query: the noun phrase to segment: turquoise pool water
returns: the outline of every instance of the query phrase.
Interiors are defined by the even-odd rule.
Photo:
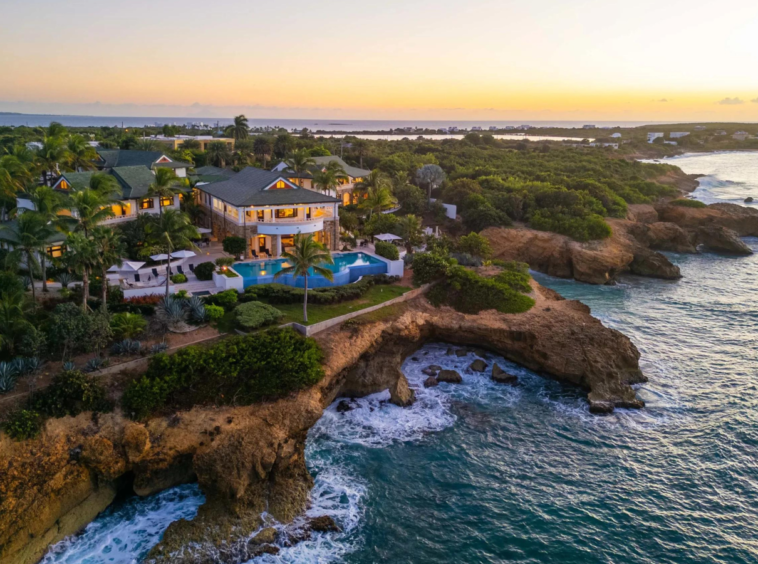
[[[387,273],[387,264],[380,260],[368,254],[360,252],[333,255],[334,265],[323,265],[334,273],[332,282],[325,278],[314,274],[312,268],[309,272],[309,287],[338,286],[354,282],[362,276]],[[245,287],[252,285],[265,284],[275,282],[300,287],[304,286],[304,279],[300,277],[296,279],[290,275],[285,275],[274,280],[274,275],[291,264],[285,259],[275,259],[236,264],[232,267],[243,277]]]

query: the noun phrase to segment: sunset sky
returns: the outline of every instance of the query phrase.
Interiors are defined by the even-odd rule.
[[[325,117],[364,119],[502,119],[758,121],[758,3],[754,0],[636,0],[385,0],[379,1],[307,0],[133,0],[116,3],[86,0],[4,0],[0,5],[0,111],[43,112],[102,115],[227,117],[244,111],[249,117],[296,118]]]

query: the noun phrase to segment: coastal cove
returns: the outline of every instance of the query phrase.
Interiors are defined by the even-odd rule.
[[[305,454],[315,481],[309,515],[330,514],[345,532],[322,534],[257,562],[308,562],[445,561],[453,551],[461,561],[584,562],[681,563],[695,561],[753,562],[758,555],[750,539],[758,513],[750,500],[757,496],[756,463],[758,436],[754,377],[758,296],[752,281],[758,269],[757,255],[734,257],[715,254],[683,255],[665,253],[684,276],[678,282],[626,277],[616,286],[594,286],[535,274],[541,283],[590,306],[603,323],[628,335],[642,352],[641,367],[650,380],[636,391],[647,404],[643,410],[620,410],[602,419],[588,415],[583,394],[493,356],[490,360],[519,375],[519,387],[500,387],[462,369],[475,357],[450,359],[443,344],[431,344],[404,362],[403,371],[412,385],[419,386],[417,404],[405,410],[388,404],[383,394],[352,401],[353,410],[341,414],[334,403],[310,432]],[[186,486],[186,499],[155,504],[158,498],[132,499],[100,516],[81,536],[60,545],[43,561],[75,563],[87,553],[89,562],[128,562],[148,550],[143,524],[134,514],[146,515],[158,529],[168,526],[180,504],[189,515],[203,498],[195,486]],[[420,368],[433,363],[462,370],[464,385],[422,389]],[[758,252],[758,239],[747,238],[748,246]]]

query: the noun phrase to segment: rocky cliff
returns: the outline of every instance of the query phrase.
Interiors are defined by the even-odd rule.
[[[39,560],[47,546],[80,529],[111,503],[117,491],[130,488],[142,496],[188,481],[197,480],[208,499],[194,520],[174,522],[150,556],[155,562],[242,561],[250,557],[249,535],[261,524],[260,514],[264,509],[281,521],[289,521],[304,509],[312,482],[305,465],[304,446],[307,432],[324,410],[338,395],[359,396],[390,388],[393,401],[401,405],[413,401],[413,393],[399,368],[405,357],[432,339],[486,348],[545,375],[586,389],[592,411],[609,412],[616,406],[642,407],[630,385],[645,380],[638,366],[639,353],[627,337],[602,325],[582,303],[568,301],[534,283],[535,308],[523,314],[505,315],[491,311],[475,316],[434,308],[422,297],[384,311],[384,318],[357,318],[356,322],[318,335],[317,339],[326,353],[325,377],[318,385],[275,402],[243,407],[201,407],[140,423],[131,422],[118,413],[49,420],[40,439],[18,443],[0,435],[0,563],[30,564]]]
[[[679,269],[658,251],[685,253],[697,253],[699,249],[730,254],[747,255],[753,252],[739,237],[758,235],[758,210],[731,204],[716,204],[702,208],[690,208],[663,203],[657,206],[645,205],[631,205],[626,219],[606,218],[613,234],[607,239],[582,243],[556,233],[537,231],[521,225],[511,228],[489,228],[481,233],[490,240],[495,258],[525,262],[534,269],[552,276],[574,279],[591,284],[606,284],[615,282],[619,275],[626,273],[662,279],[676,279],[681,277]]]

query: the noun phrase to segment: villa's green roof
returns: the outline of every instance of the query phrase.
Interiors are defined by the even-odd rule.
[[[205,166],[196,168],[194,173],[198,176],[218,176],[226,178],[230,178],[236,174],[232,169],[222,168],[210,165]]]
[[[294,205],[299,204],[333,203],[341,201],[333,197],[293,185],[287,181],[284,174],[251,167],[247,167],[229,179],[204,185],[197,188],[230,204],[236,206]],[[266,189],[279,180],[283,180],[293,187],[287,189]]]
[[[89,171],[85,172],[65,172],[61,175],[72,187],[77,188],[84,188],[88,187],[92,175],[96,173],[96,171]]]
[[[118,167],[144,166],[150,169],[154,167],[181,168],[190,168],[192,164],[175,161],[163,163],[157,163],[157,161],[167,155],[160,151],[147,151],[131,150],[109,149],[97,149],[98,155],[102,158],[104,162],[97,162],[98,166],[108,169]]]
[[[18,242],[14,232],[17,221],[15,220],[8,220],[10,221],[0,222],[0,240],[11,244],[12,245]],[[56,231],[48,237],[46,241],[50,244],[60,243],[66,240],[66,234],[59,231]]]
[[[349,165],[339,157],[333,155],[331,156],[313,157],[314,162],[318,165],[325,166],[330,162],[335,162],[339,163],[348,175],[354,178],[361,178],[369,175],[371,171]]]
[[[141,198],[146,196],[150,186],[155,180],[154,174],[145,166],[129,166],[127,167],[116,167],[112,169],[111,173],[119,182],[122,187],[122,191],[124,199],[132,199]]]

